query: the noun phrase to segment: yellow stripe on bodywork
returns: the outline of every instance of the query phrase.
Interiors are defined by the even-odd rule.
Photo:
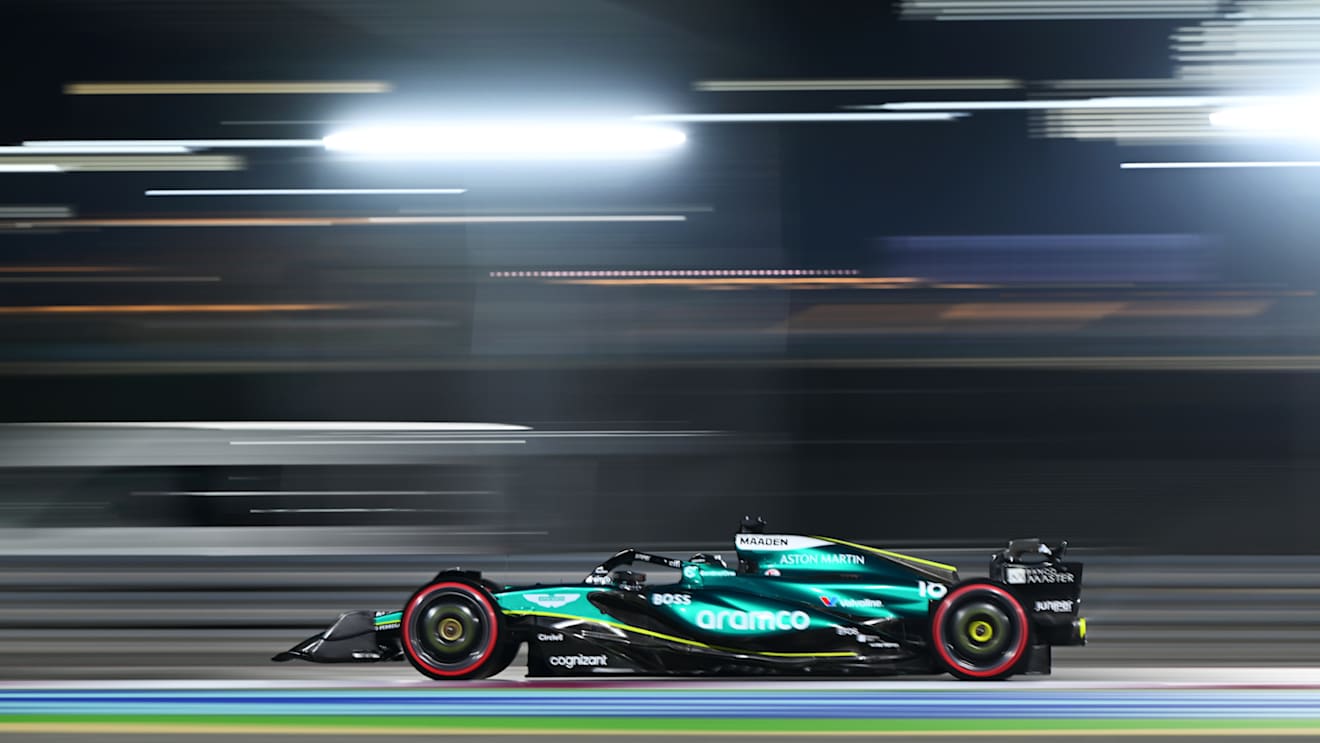
[[[855,653],[845,652],[799,653],[777,652],[764,652],[748,651],[717,646],[611,621],[551,612],[523,610],[506,610],[502,613],[513,615],[536,616],[574,620],[610,626],[632,632],[687,645],[737,654],[779,657],[856,657]]]
[[[949,571],[957,571],[956,566],[950,565],[887,550],[880,549],[829,537],[813,536],[812,538],[819,539],[875,553],[887,557],[899,559]]]

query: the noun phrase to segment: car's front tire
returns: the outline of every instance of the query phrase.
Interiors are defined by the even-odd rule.
[[[460,580],[445,580],[425,586],[414,593],[405,606],[400,627],[402,649],[410,664],[424,675],[436,680],[458,680],[483,678],[499,671],[511,645],[516,647],[509,635],[503,615],[491,593],[480,586]]]
[[[955,676],[969,680],[995,680],[1009,677],[1018,669],[1027,651],[1030,640],[1030,627],[1025,609],[1016,597],[1005,587],[988,581],[972,581],[953,588],[937,606],[933,615],[931,628],[933,652],[942,667]]]

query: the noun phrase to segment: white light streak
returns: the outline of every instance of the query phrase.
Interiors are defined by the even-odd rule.
[[[777,277],[800,276],[857,276],[860,272],[856,269],[663,269],[661,270],[546,270],[524,271],[497,271],[488,273],[491,278],[639,278],[662,277],[756,277],[760,276]]]
[[[393,87],[390,83],[379,81],[283,81],[263,82],[222,81],[218,82],[80,82],[67,84],[63,91],[69,95],[107,95],[248,94],[377,94],[390,92]]]
[[[447,513],[452,509],[418,508],[388,507],[340,507],[338,508],[249,508],[249,514],[296,514],[300,513],[323,514],[352,513]]]
[[[169,140],[34,140],[21,142],[24,148],[79,147],[108,148],[140,148],[179,147],[191,149],[232,149],[255,148],[309,148],[322,146],[321,140],[313,139],[173,139]]]
[[[908,18],[950,21],[998,20],[1076,20],[1099,19],[1160,19],[1213,17],[1220,13],[1224,4],[1221,0],[902,0],[901,15]]]
[[[1172,78],[1095,78],[1091,79],[1064,79],[1043,81],[1043,86],[1064,90],[1132,89],[1197,89],[1209,87],[1206,83]]]
[[[898,111],[998,110],[1112,109],[1150,109],[1205,108],[1237,103],[1282,100],[1277,97],[1251,96],[1120,96],[1077,99],[1009,100],[1001,101],[920,101],[891,103],[850,107],[858,109],[876,109]]]
[[[483,490],[437,491],[433,490],[362,490],[316,491],[256,490],[252,491],[133,491],[133,496],[185,496],[208,497],[239,497],[304,496],[355,496],[368,495],[391,496],[416,496],[459,495],[463,496],[494,495],[497,491]]]
[[[350,195],[455,195],[467,193],[467,189],[459,188],[323,188],[291,189],[156,189],[144,191],[147,197],[248,196],[327,196]]]
[[[1022,86],[1021,81],[1014,79],[979,78],[963,79],[922,78],[903,79],[828,79],[744,80],[709,80],[693,82],[693,89],[702,92],[765,92],[788,91],[855,91],[878,90],[970,90],[1017,89]]]
[[[653,156],[676,150],[686,141],[685,133],[674,128],[625,123],[514,123],[493,122],[418,126],[367,126],[348,129],[328,135],[321,141],[328,151],[367,155],[467,159],[540,159],[619,158]]]
[[[518,215],[496,216],[406,216],[370,217],[366,220],[371,224],[392,224],[397,225],[420,224],[472,224],[495,223],[574,223],[683,222],[688,220],[685,215],[658,215]]]
[[[1108,139],[1127,142],[1196,141],[1224,140],[1243,137],[1240,133],[1211,126],[1207,115],[1208,109],[1185,108],[1181,109],[1149,109],[1106,111],[1078,110],[1047,111],[1038,119],[1032,122],[1031,129],[1033,135],[1088,140]]]
[[[53,154],[187,154],[193,150],[180,145],[94,145],[90,144],[72,145],[58,145],[35,144],[19,146],[0,146],[0,154],[48,155]]]
[[[0,276],[0,283],[20,284],[61,283],[100,283],[104,284],[117,283],[129,284],[134,283],[215,283],[223,280],[218,276],[83,276],[79,277],[65,276],[40,276],[12,277]]]
[[[55,164],[49,163],[0,163],[0,173],[58,173],[65,172],[65,168]]]
[[[192,217],[177,218],[37,219],[19,221],[0,221],[0,229],[77,228],[173,228],[218,227],[230,228],[372,226],[492,224],[610,223],[645,223],[686,222],[688,217],[682,215],[655,214],[651,215],[565,215],[443,216],[385,216],[363,217]]]
[[[332,433],[345,431],[362,432],[503,432],[532,430],[529,426],[513,424],[474,422],[435,422],[355,421],[351,422],[247,421],[160,421],[156,422],[42,422],[1,424],[6,426],[109,429],[170,429],[236,431],[308,432]]]
[[[1010,13],[974,15],[944,15],[933,19],[939,21],[1061,21],[1110,20],[1167,20],[1205,17],[1204,13],[1158,12],[1110,11],[1106,12],[1078,13],[1064,12],[1038,13]]]
[[[30,206],[0,206],[0,218],[53,218],[70,217],[73,213],[71,208],[67,206],[58,206],[32,205]]]
[[[219,123],[225,126],[295,126],[341,124],[352,123],[344,120],[324,119],[303,119],[301,120],[224,120]]]
[[[131,172],[170,171],[230,171],[242,169],[244,162],[241,157],[225,155],[44,155],[39,158],[4,155],[0,155],[0,172]]]
[[[445,445],[507,445],[526,444],[525,440],[498,439],[474,440],[439,439],[419,440],[327,440],[264,440],[231,441],[227,443],[234,446],[249,445],[274,446],[294,445],[327,446],[402,445],[426,445],[430,446]]]
[[[1316,84],[1315,65],[1320,53],[1320,6],[1312,0],[1239,0],[1233,3],[1234,12],[1217,19],[1179,29],[1172,37],[1173,57],[1179,64],[1176,72],[1180,78],[1204,84],[1308,87]]]
[[[595,206],[591,207],[557,207],[527,206],[515,208],[511,207],[497,209],[482,207],[457,207],[443,210],[434,206],[404,206],[397,210],[400,215],[443,216],[466,216],[497,215],[510,212],[531,215],[552,215],[556,214],[571,215],[589,212],[599,215],[636,213],[641,214],[666,213],[712,213],[716,210],[712,205],[690,204],[670,204],[666,205],[641,205],[606,207]]]
[[[1125,162],[1120,165],[1120,169],[1198,169],[1241,168],[1313,168],[1320,167],[1320,161],[1190,161],[1188,162]]]
[[[635,117],[637,121],[680,123],[759,123],[830,122],[905,122],[928,121],[950,121],[960,118],[965,114],[953,113],[743,113],[739,114],[666,114],[644,115]]]

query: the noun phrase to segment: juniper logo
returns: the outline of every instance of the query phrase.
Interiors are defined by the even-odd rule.
[[[696,620],[699,627],[707,630],[768,631],[807,630],[810,626],[810,616],[802,611],[765,611],[715,610],[703,609],[697,613]]]

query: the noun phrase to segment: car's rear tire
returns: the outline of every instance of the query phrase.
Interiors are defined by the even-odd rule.
[[[436,680],[458,680],[483,678],[499,671],[511,661],[507,650],[513,643],[506,628],[504,617],[490,592],[480,586],[461,580],[445,580],[425,586],[414,593],[405,606],[400,627],[402,649],[410,664],[424,675]]]
[[[969,680],[994,680],[1008,678],[1020,667],[1030,643],[1030,626],[1025,609],[1014,595],[1001,585],[986,581],[972,581],[953,588],[937,606],[933,614],[931,631],[933,652],[941,666],[956,677]]]

